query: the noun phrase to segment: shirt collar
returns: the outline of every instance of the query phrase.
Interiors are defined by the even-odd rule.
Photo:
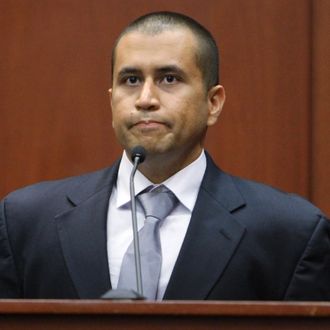
[[[204,150],[203,150],[198,158],[190,164],[163,182],[161,183],[173,192],[179,200],[181,204],[188,208],[191,213],[193,210],[199,190],[206,168],[206,158]],[[119,168],[117,180],[117,197],[116,204],[117,208],[122,207],[130,201],[130,197],[129,180],[133,166],[127,156],[124,150]],[[147,187],[154,184],[149,180],[137,169],[134,180],[135,186],[135,195],[137,195]]]

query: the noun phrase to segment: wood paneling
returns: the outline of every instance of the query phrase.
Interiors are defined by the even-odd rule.
[[[329,112],[326,106],[329,102],[329,64],[328,19],[329,2],[305,0],[217,0],[202,2],[195,0],[126,0],[1,0],[0,5],[0,36],[2,45],[0,55],[0,107],[1,111],[0,132],[0,197],[18,187],[38,181],[78,174],[106,166],[119,156],[121,152],[112,132],[107,90],[110,84],[109,69],[111,47],[117,35],[126,24],[137,16],[153,10],[176,10],[193,16],[213,32],[220,47],[222,57],[221,78],[227,92],[227,101],[220,123],[210,129],[206,144],[219,165],[229,172],[268,183],[288,191],[293,191],[312,198],[319,205],[327,209],[330,188],[327,182],[329,171],[329,143],[326,125],[329,121]]]
[[[310,87],[312,91],[313,98],[311,122],[313,134],[311,159],[312,167],[310,180],[311,184],[312,200],[314,202],[326,212],[330,215],[330,117],[330,23],[330,1],[326,0],[315,0],[313,4],[313,73]]]
[[[309,85],[310,73],[310,12],[309,1],[237,1],[229,3],[221,21],[227,30],[220,35],[219,42],[223,56],[222,68],[223,83],[227,91],[227,101],[219,127],[210,133],[209,144],[224,169],[242,176],[263,181],[286,190],[296,192],[308,196],[309,147],[310,131],[308,126],[310,101]],[[220,14],[222,6],[218,6]]]
[[[165,301],[161,302],[139,301],[128,301],[76,300],[0,300],[0,326],[2,330],[16,330],[21,329],[46,330],[68,329],[72,330],[99,329],[105,330],[116,329],[135,330],[133,329],[154,330],[162,329],[175,330],[187,329],[194,330],[214,329],[231,330],[244,330],[248,329],[259,330],[273,330],[277,329],[286,330],[325,330],[329,330],[330,320],[330,304],[312,302],[306,303],[235,301],[224,302],[214,301]]]

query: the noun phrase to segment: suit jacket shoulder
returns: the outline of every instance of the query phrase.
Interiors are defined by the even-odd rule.
[[[7,195],[4,199],[9,202],[18,203],[24,207],[33,208],[37,205],[40,207],[40,203],[43,204],[44,202],[47,207],[51,206],[51,201],[58,201],[60,205],[68,196],[78,202],[83,199],[88,198],[89,194],[92,194],[102,189],[106,186],[111,184],[115,178],[118,165],[118,162],[111,167],[88,173],[77,176],[74,176],[62,179],[41,182],[21,188]]]
[[[106,250],[106,216],[111,189],[117,175],[118,163],[110,168],[79,176],[58,180],[38,183],[18,190],[10,194],[1,201],[0,206],[0,297],[7,298],[23,297],[28,298],[93,298],[98,297],[110,287],[109,273]]]
[[[282,192],[266,185],[232,176],[221,171],[207,155],[207,167],[193,213],[189,227],[165,294],[165,299],[266,300],[330,300],[329,280],[330,276],[330,223],[316,207],[299,197]]]

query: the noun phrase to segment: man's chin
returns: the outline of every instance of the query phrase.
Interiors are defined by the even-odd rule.
[[[131,143],[129,143],[129,148],[125,148],[125,150],[132,150],[134,147],[139,146],[143,147],[149,155],[161,155],[170,151],[170,146],[164,143],[160,143],[162,142],[158,141],[159,142],[143,140],[138,140]]]

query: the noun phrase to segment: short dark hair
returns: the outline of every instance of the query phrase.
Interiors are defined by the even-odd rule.
[[[117,46],[122,37],[131,32],[135,31],[139,31],[143,33],[154,34],[160,33],[169,28],[178,27],[183,27],[188,29],[193,33],[196,38],[198,45],[196,52],[196,63],[202,74],[206,88],[208,89],[218,84],[219,82],[219,54],[217,45],[213,37],[209,31],[199,23],[190,17],[176,12],[160,11],[162,12],[153,12],[142,16],[136,19],[123,30],[116,41],[112,51],[112,75],[114,66]]]

